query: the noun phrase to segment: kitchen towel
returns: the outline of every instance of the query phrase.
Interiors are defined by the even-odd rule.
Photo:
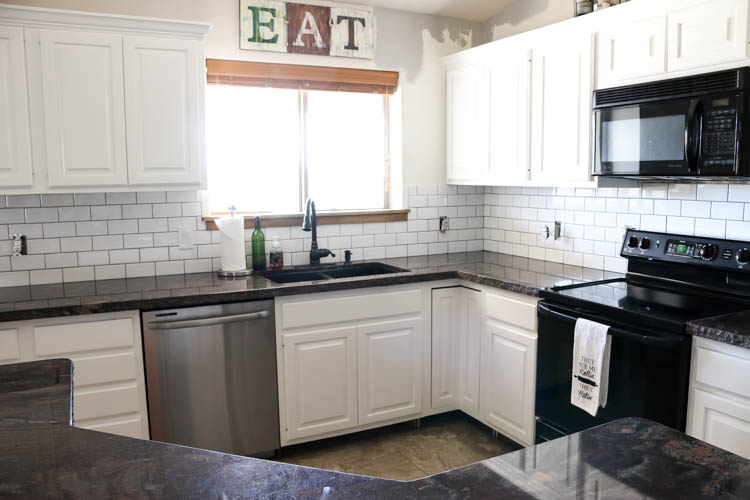
[[[607,402],[608,390],[609,367],[611,348],[611,335],[608,334],[609,326],[580,318],[576,322],[574,336],[573,361],[573,371],[571,391],[571,404],[584,410],[595,417],[599,407],[605,407]]]

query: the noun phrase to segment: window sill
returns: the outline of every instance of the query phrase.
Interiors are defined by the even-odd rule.
[[[408,220],[409,209],[401,209],[397,210],[376,210],[321,212],[317,212],[317,220],[319,225],[383,222],[400,222]],[[261,227],[276,227],[301,226],[303,217],[302,213],[294,214],[271,214],[261,215]],[[208,231],[218,230],[216,223],[217,217],[203,217]],[[254,215],[248,214],[242,214],[244,218],[245,229],[254,229]]]

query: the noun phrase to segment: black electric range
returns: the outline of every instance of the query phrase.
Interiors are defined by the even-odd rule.
[[[539,326],[536,391],[537,442],[548,440],[621,418],[632,416],[649,418],[679,430],[685,431],[692,338],[684,332],[688,322],[750,309],[750,243],[744,242],[628,230],[620,254],[628,260],[628,273],[624,278],[550,288],[541,292],[542,300],[538,305]],[[570,403],[574,328],[578,317],[609,325],[612,338],[608,404],[593,417]]]

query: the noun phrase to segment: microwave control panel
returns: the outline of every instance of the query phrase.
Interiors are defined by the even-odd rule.
[[[714,173],[718,174],[733,171],[736,157],[737,135],[738,95],[727,95],[725,96],[706,96],[703,100],[703,128],[701,144],[701,174],[707,174]]]

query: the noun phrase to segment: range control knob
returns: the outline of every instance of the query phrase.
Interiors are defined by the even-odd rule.
[[[633,236],[630,236],[627,242],[627,246],[630,248],[635,248],[638,246],[639,240],[637,237]]]
[[[747,264],[750,260],[750,251],[746,248],[739,250],[736,255],[736,259],[737,263],[742,264]]]
[[[713,260],[717,254],[718,249],[715,245],[711,244],[707,244],[703,246],[699,252],[700,257],[704,260]]]
[[[639,246],[642,250],[646,250],[650,248],[651,244],[650,239],[645,237],[640,240],[640,244]]]

